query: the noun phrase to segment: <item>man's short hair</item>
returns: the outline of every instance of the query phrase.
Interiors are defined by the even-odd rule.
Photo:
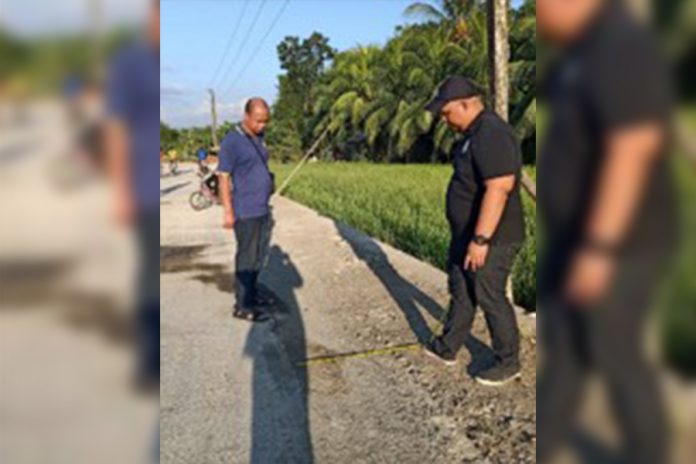
[[[270,111],[270,108],[267,102],[263,98],[255,97],[248,100],[245,105],[245,113],[250,114],[256,106],[262,106],[268,111]]]

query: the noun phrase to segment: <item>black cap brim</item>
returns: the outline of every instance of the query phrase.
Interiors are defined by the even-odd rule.
[[[429,112],[435,116],[439,116],[440,113],[442,109],[446,104],[448,102],[436,98],[431,101],[425,106],[425,110]]]

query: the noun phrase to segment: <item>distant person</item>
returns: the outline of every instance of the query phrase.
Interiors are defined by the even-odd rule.
[[[170,170],[170,174],[175,175],[177,172],[179,155],[177,150],[173,148],[167,152],[167,155],[169,163]]]
[[[429,111],[445,119],[452,129],[463,134],[462,140],[453,147],[452,157],[454,170],[447,192],[446,212],[451,230],[451,240],[448,263],[449,284],[451,304],[443,334],[425,347],[426,353],[448,364],[456,364],[456,356],[471,331],[477,306],[483,310],[491,332],[496,362],[474,375],[479,383],[492,386],[502,385],[520,376],[519,333],[513,306],[506,296],[506,286],[514,262],[525,236],[523,213],[519,187],[521,178],[522,159],[520,146],[512,128],[493,111],[486,109],[480,90],[469,80],[460,76],[453,76],[444,81],[437,90],[436,97],[426,106]]]
[[[668,129],[672,104],[669,74],[653,37],[617,0],[537,0],[537,19],[540,36],[560,52],[542,89],[551,114],[539,161],[539,214],[545,245],[539,269],[540,318],[543,355],[538,387],[538,462],[547,463],[572,437],[586,383],[595,371],[605,382],[623,441],[618,461],[634,464],[670,463],[666,416],[658,381],[643,352],[643,329],[674,245],[677,231],[675,201],[668,160]]]
[[[160,305],[159,294],[159,187],[158,166],[153,156],[159,145],[159,127],[160,121],[159,98],[160,67],[159,60],[159,2],[153,0],[145,39],[127,46],[116,54],[109,67],[107,89],[107,147],[109,171],[115,188],[114,214],[119,224],[135,227],[138,243],[138,255],[139,267],[136,317],[138,360],[136,383],[139,388],[158,394],[160,373],[159,340]]]
[[[220,189],[224,208],[224,228],[234,229],[237,245],[237,251],[235,261],[235,286],[236,300],[233,317],[254,322],[268,321],[269,315],[261,309],[265,302],[260,300],[257,286],[259,274],[264,264],[270,243],[272,220],[269,202],[273,191],[273,176],[268,167],[269,154],[264,143],[264,130],[270,119],[269,105],[261,98],[252,98],[246,103],[243,121],[223,139],[219,156]]]
[[[204,174],[208,172],[208,168],[206,164],[206,161],[208,157],[208,152],[205,147],[201,146],[197,151],[196,155],[197,159],[197,161],[200,172],[204,173]]]

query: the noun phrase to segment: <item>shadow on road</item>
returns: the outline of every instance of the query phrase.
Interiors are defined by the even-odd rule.
[[[299,365],[305,361],[307,354],[304,324],[295,291],[303,285],[303,279],[287,253],[275,244],[270,250],[267,265],[262,274],[261,296],[274,301],[268,310],[273,316],[272,322],[253,324],[248,334],[243,354],[253,361],[252,388],[252,434],[251,464],[284,463],[310,464],[314,462],[309,422],[308,403],[308,381],[306,368]],[[199,262],[207,245],[191,245],[185,246],[160,248],[160,269],[162,273],[192,272],[192,278],[206,284],[214,285],[222,292],[234,294],[234,273],[222,264]]]
[[[310,464],[314,462],[308,411],[308,385],[307,370],[299,364],[306,359],[306,342],[304,324],[295,291],[303,285],[302,277],[288,255],[276,244],[270,250],[267,267],[262,277],[266,286],[261,289],[262,296],[270,296],[276,301],[269,310],[273,315],[273,321],[254,325],[249,332],[244,354],[253,359],[252,449],[250,462],[254,464],[277,463],[295,463]]]
[[[166,188],[160,190],[160,197],[163,197],[168,195],[175,191],[176,191],[187,186],[191,184],[191,180],[186,182],[182,182]]]
[[[344,224],[334,221],[335,226],[340,235],[351,247],[356,256],[366,264],[383,285],[403,313],[419,343],[424,344],[429,343],[435,335],[428,325],[420,311],[419,305],[423,308],[433,317],[442,322],[445,320],[445,311],[438,303],[412,283],[401,276],[391,263],[387,255],[376,241]],[[482,367],[487,366],[494,360],[494,353],[487,345],[471,334],[464,343],[471,356],[471,362],[466,370],[472,375],[480,371]]]
[[[431,340],[433,334],[431,330],[419,309],[419,305],[427,311],[430,315],[438,320],[442,320],[445,312],[437,302],[399,274],[377,242],[370,238],[361,234],[344,224],[335,221],[336,228],[341,236],[351,247],[356,256],[362,261],[366,263],[370,269],[383,285],[403,313],[412,331],[416,336],[419,343],[426,343]]]

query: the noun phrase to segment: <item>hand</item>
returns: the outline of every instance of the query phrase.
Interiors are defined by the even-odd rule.
[[[464,269],[476,272],[485,266],[486,261],[489,250],[489,245],[479,245],[471,241],[468,248],[467,254],[464,261]]]
[[[114,221],[117,225],[126,227],[132,225],[135,217],[135,208],[133,198],[128,194],[120,193],[116,195],[113,213]]]
[[[566,294],[572,302],[581,305],[588,305],[600,299],[606,292],[612,280],[615,265],[613,257],[607,254],[585,250],[579,252],[573,261],[568,279],[566,283]]]
[[[224,220],[223,228],[226,229],[233,229],[234,227],[235,221],[234,214],[232,213],[225,213]]]

